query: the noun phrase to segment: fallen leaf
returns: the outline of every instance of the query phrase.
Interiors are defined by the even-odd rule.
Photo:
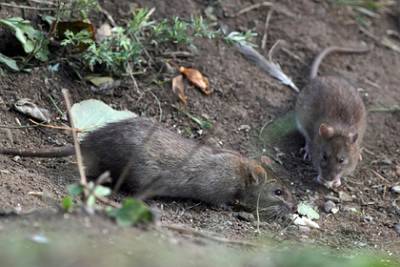
[[[79,133],[79,138],[81,138],[88,132],[96,129],[107,124],[107,123],[119,121],[125,119],[137,117],[137,115],[130,111],[119,111],[112,108],[103,102],[99,100],[89,99],[74,104],[71,109],[71,112],[75,127],[83,131]]]
[[[172,90],[179,98],[182,102],[182,103],[186,105],[187,103],[187,97],[184,92],[184,88],[183,77],[182,75],[178,75],[172,79]]]
[[[180,73],[184,75],[190,82],[201,90],[204,94],[209,95],[213,92],[213,90],[209,88],[209,82],[207,78],[201,74],[201,72],[196,69],[192,68],[190,68],[180,67],[179,69]]]
[[[15,60],[4,55],[0,53],[0,63],[4,64],[5,65],[12,70],[17,71],[19,71],[20,70],[18,66],[16,61]]]
[[[119,80],[115,80],[111,77],[109,76],[89,75],[84,77],[85,80],[95,85],[91,87],[91,90],[96,93],[107,94],[112,94],[113,90],[111,90],[121,85],[121,81]]]
[[[319,216],[318,212],[317,212],[307,203],[305,203],[303,202],[299,204],[297,210],[299,214],[307,217],[312,220],[312,219],[316,219],[318,220],[320,216]]]
[[[43,122],[50,122],[51,118],[50,113],[47,109],[41,108],[40,108],[29,99],[27,98],[23,98],[14,103],[14,108],[21,113],[29,116]]]

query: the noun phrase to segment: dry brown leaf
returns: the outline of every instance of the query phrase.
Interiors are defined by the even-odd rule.
[[[201,90],[204,94],[209,95],[213,92],[213,90],[209,88],[209,82],[207,78],[201,74],[201,72],[196,69],[192,68],[190,68],[180,67],[179,70],[190,82]]]
[[[184,86],[183,77],[182,75],[178,75],[172,79],[172,89],[173,91],[186,106],[187,103],[187,97],[184,92]]]

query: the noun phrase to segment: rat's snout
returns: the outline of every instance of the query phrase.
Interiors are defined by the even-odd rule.
[[[316,177],[317,182],[321,184],[330,189],[331,188],[335,188],[340,186],[341,184],[341,175],[339,175],[335,176],[335,178],[331,180],[325,180],[320,173],[317,178]]]

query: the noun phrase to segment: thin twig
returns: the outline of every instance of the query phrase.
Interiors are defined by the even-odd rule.
[[[96,199],[104,204],[105,204],[112,207],[117,208],[121,208],[122,206],[121,204],[111,200],[105,197],[102,197],[96,196]]]
[[[305,65],[307,65],[299,56],[292,52],[288,49],[283,46],[279,49],[283,51],[282,52],[286,53],[287,55],[296,60],[302,64]]]
[[[133,74],[133,71],[131,63],[129,62],[127,65],[127,71],[131,79],[133,84],[136,91],[139,95],[142,95],[142,92],[140,90],[136,80]]]
[[[36,7],[21,5],[17,5],[9,3],[0,2],[0,6],[10,7],[15,8],[25,9],[34,10],[48,11],[52,11],[56,10],[56,8],[42,7]]]
[[[53,129],[63,130],[79,132],[83,132],[84,131],[78,128],[74,128],[61,126],[57,126],[48,124],[39,123],[31,119],[28,120],[34,124],[35,124],[35,126],[48,128]]]
[[[242,9],[234,15],[234,17],[239,16],[243,14],[251,11],[255,9],[257,9],[261,7],[269,7],[273,6],[273,3],[271,2],[266,1],[261,3],[251,5],[246,7]]]
[[[394,105],[396,106],[388,107],[377,107],[368,109],[368,112],[395,112],[400,111],[400,106],[398,105]]]
[[[0,128],[9,129],[19,129],[34,128],[40,126],[38,125],[19,125],[21,126],[15,125],[0,125]]]
[[[271,8],[268,13],[265,21],[264,32],[264,33],[261,44],[261,49],[263,50],[265,49],[268,35],[268,31],[270,20],[272,16],[273,10],[275,9]]]
[[[77,133],[74,126],[74,123],[71,111],[71,104],[69,92],[67,89],[62,89],[62,91],[66,105],[67,110],[69,117],[70,123],[72,130],[72,136],[73,136],[75,152],[78,165],[78,168],[80,176],[80,180],[81,184],[85,187],[87,186],[87,180],[85,174],[83,165],[83,161],[80,147],[77,136]],[[88,192],[84,191],[85,195],[84,194],[85,199],[87,197],[87,193]]]
[[[159,120],[161,123],[162,119],[163,113],[160,100],[159,99],[151,90],[149,91],[150,93],[155,99],[158,105],[159,109]]]
[[[27,1],[32,2],[34,3],[47,5],[56,6],[57,4],[53,2],[49,1],[39,0],[29,0]]]
[[[390,184],[390,182],[380,174],[374,170],[371,169],[371,173],[372,172],[379,178],[388,184]]]
[[[273,55],[275,52],[275,50],[282,41],[283,43],[283,40],[279,39],[278,39],[271,48],[268,53],[268,57],[271,62],[273,61],[272,59]]]
[[[259,234],[260,234],[260,223],[259,208],[259,203],[261,192],[261,190],[258,195],[256,206],[256,210],[257,222],[257,226],[256,233]]]
[[[251,247],[258,247],[261,246],[257,244],[252,242],[237,240],[233,240],[221,237],[213,236],[203,232],[195,230],[196,229],[184,227],[177,225],[162,225],[162,227],[171,230],[178,232],[182,234],[188,234],[194,236],[205,238],[210,240],[222,243]]]
[[[116,27],[117,25],[115,21],[109,12],[103,8],[99,3],[98,5],[99,11],[105,15],[107,19],[113,27]]]

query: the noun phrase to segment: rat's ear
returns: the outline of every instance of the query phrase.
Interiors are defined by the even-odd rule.
[[[256,186],[264,183],[267,179],[267,174],[265,170],[261,165],[256,162],[252,160],[241,159],[239,165],[240,176],[241,176],[244,181],[245,185],[245,186],[256,185]]]
[[[351,144],[353,144],[357,141],[358,137],[358,133],[349,133],[348,137]]]
[[[255,164],[250,164],[249,167],[249,179],[248,184],[251,185],[259,185],[265,183],[265,182],[267,178],[267,174],[265,170],[261,165]]]
[[[334,137],[333,136],[335,132],[333,127],[328,125],[324,123],[322,123],[319,128],[319,135],[324,138],[328,139],[332,137]]]

